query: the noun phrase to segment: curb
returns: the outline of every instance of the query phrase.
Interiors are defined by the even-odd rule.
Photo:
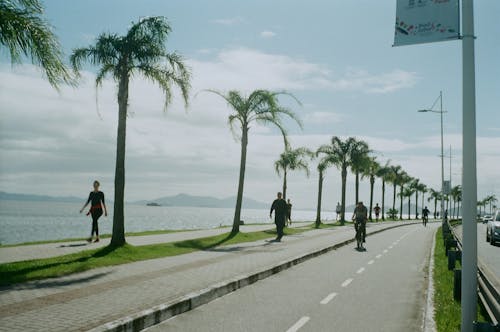
[[[306,261],[342,247],[356,240],[353,238],[335,244],[285,261],[280,262],[276,265],[267,267],[260,271],[249,275],[241,275],[234,278],[223,281],[201,290],[193,292],[169,302],[164,303],[142,311],[132,315],[123,317],[117,320],[110,322],[89,330],[89,332],[127,332],[131,331],[136,332],[152,326],[175,316],[194,309],[215,299],[223,296],[236,290],[252,284]],[[404,224],[396,225],[374,231],[366,234],[367,237],[381,232],[395,228],[417,224],[421,222],[409,222]]]

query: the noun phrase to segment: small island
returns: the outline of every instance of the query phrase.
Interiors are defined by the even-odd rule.
[[[155,202],[151,202],[146,204],[148,206],[161,206],[161,205]]]

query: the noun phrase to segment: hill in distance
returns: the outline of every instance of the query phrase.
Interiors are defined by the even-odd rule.
[[[191,207],[199,207],[222,208],[234,208],[236,203],[236,196],[220,199],[208,196],[195,196],[184,194],[179,194],[174,196],[169,196],[147,201],[139,201],[133,203],[143,205],[149,203],[156,203],[162,206]],[[244,197],[243,202],[243,208],[252,209],[266,209],[271,206],[268,204]]]

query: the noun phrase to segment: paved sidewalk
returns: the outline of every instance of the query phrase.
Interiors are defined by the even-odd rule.
[[[110,238],[106,238],[97,243],[88,243],[85,241],[76,241],[29,245],[23,245],[10,247],[0,248],[0,263],[12,262],[25,260],[45,258],[59,256],[73,253],[85,250],[94,249],[107,246],[110,242]],[[230,228],[219,228],[199,230],[175,232],[171,233],[153,235],[137,236],[127,236],[126,241],[130,244],[137,246],[181,241],[185,240],[201,238],[223,234],[229,232]],[[272,221],[269,224],[257,225],[243,225],[239,227],[242,232],[252,232],[276,228]],[[296,222],[290,227],[300,227],[312,224],[312,222]]]
[[[0,331],[83,331],[164,303],[172,301],[190,293],[198,291],[225,280],[257,271],[281,263],[285,260],[352,239],[354,231],[352,227],[347,226],[328,229],[314,230],[292,236],[285,237],[282,243],[274,243],[265,240],[248,243],[219,247],[211,250],[111,267],[97,269],[65,277],[26,283],[0,289]],[[367,233],[408,223],[408,222],[368,224]],[[368,237],[367,243],[368,251],[370,242]]]

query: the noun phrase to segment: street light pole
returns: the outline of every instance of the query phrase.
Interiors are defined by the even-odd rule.
[[[442,91],[440,91],[440,112],[439,110],[441,121],[441,181],[441,211],[442,223],[446,222],[445,221],[444,210],[444,199],[445,195],[444,180],[444,154],[443,123],[443,109],[442,104],[443,106],[442,97]]]

